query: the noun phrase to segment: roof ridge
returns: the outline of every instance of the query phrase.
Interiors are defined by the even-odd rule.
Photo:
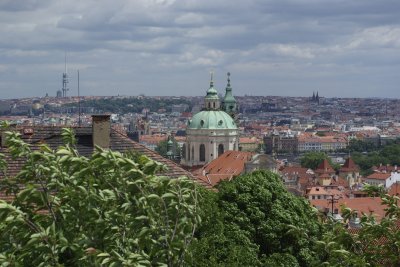
[[[128,141],[133,144],[139,146],[143,149],[147,151],[149,153],[157,157],[160,157],[164,162],[163,162],[159,162],[165,165],[167,164],[163,163],[167,162],[182,170],[186,175],[187,177],[204,186],[209,186],[205,181],[194,175],[190,172],[186,170],[176,163],[168,159],[163,157],[159,154],[156,152],[137,142],[131,139],[124,133],[116,129],[112,128],[111,130],[123,137]]]

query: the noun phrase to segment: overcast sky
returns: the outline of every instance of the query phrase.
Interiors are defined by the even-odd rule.
[[[297,96],[310,96],[316,90],[321,96],[334,97],[400,97],[400,0],[242,0],[70,0],[66,1],[46,0],[0,0],[0,98],[43,96],[47,93],[53,97],[61,87],[65,50],[67,54],[70,95],[77,95],[77,70],[80,70],[81,91],[83,95],[204,95],[208,88],[210,71],[214,69],[215,85],[218,91],[223,93],[226,83],[226,72],[230,71],[234,94]]]

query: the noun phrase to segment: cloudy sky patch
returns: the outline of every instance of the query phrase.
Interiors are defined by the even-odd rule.
[[[64,53],[67,53],[70,95],[77,95],[77,69],[81,77],[81,92],[85,95],[135,95],[143,93],[147,95],[203,95],[208,87],[210,70],[214,70],[217,89],[223,91],[226,84],[226,72],[230,71],[234,94],[300,96],[308,96],[317,90],[321,96],[338,97],[399,97],[400,71],[400,0],[364,1],[335,0],[327,2],[320,0],[252,0],[241,1],[213,0],[138,0],[134,1],[120,0],[51,1],[47,0],[1,0],[0,5],[0,98],[7,98],[54,95],[62,86],[61,79],[64,69]]]

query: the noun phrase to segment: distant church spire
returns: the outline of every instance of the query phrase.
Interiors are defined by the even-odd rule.
[[[167,146],[167,150],[166,157],[171,160],[174,160],[175,154],[174,156],[173,147],[174,143],[173,143],[171,134],[169,134],[168,137]]]
[[[230,115],[231,117],[235,119],[237,110],[238,110],[236,100],[233,95],[231,86],[230,81],[230,72],[228,72],[227,75],[227,81],[226,92],[224,97],[222,101],[222,106],[224,111]]]
[[[205,99],[205,107],[203,107],[207,110],[219,110],[220,108],[220,103],[217,90],[214,88],[213,77],[214,72],[211,72],[210,86],[207,92]]]
[[[211,77],[210,82],[210,88],[214,87],[213,86],[213,71],[210,72]]]

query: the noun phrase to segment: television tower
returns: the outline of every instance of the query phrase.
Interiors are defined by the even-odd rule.
[[[69,81],[68,82],[67,68],[66,55],[66,51],[65,53],[65,69],[63,75],[62,84],[63,82],[62,91],[62,97],[67,97],[67,91],[69,91],[69,88],[68,90],[67,85]]]

